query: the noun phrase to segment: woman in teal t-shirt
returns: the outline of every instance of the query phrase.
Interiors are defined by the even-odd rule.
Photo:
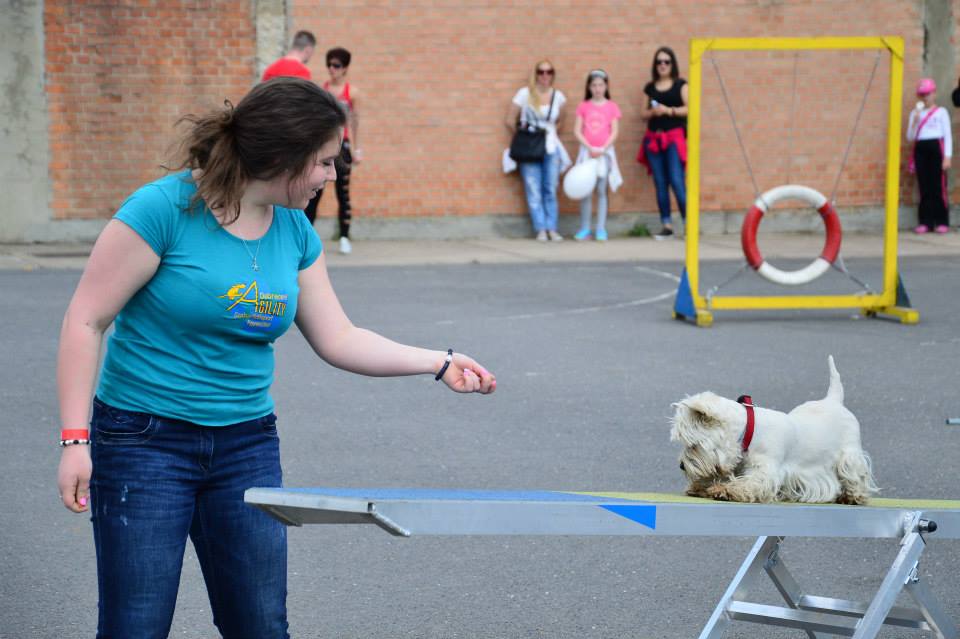
[[[309,81],[281,77],[255,87],[238,105],[201,118],[190,117],[181,170],[137,189],[123,204],[98,239],[63,321],[57,371],[63,449],[57,481],[64,505],[73,512],[91,512],[97,556],[99,596],[99,636],[167,636],[172,620],[186,539],[193,541],[207,585],[215,623],[223,637],[288,638],[286,615],[286,531],[283,525],[243,502],[243,492],[252,486],[281,486],[276,418],[269,391],[274,369],[273,343],[294,322],[319,356],[338,368],[373,376],[433,374],[454,391],[492,393],[496,378],[468,356],[405,346],[353,325],[344,313],[328,278],[321,242],[301,210],[334,174],[346,119],[333,97]],[[94,397],[99,353],[106,328],[114,325]]]

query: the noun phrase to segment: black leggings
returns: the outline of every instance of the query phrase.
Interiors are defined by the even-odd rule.
[[[340,237],[349,238],[350,223],[352,218],[349,189],[352,160],[349,142],[344,140],[340,155],[335,161],[335,166],[337,177],[335,184],[335,190],[338,203],[338,217]],[[325,189],[321,189],[315,197],[311,199],[304,211],[312,226],[316,218],[316,209]]]
[[[920,195],[920,201],[918,207],[918,218],[919,224],[927,226],[932,229],[941,225],[949,225],[949,210],[947,204],[947,194],[946,175],[942,168],[943,157],[939,139],[917,140],[914,155],[917,179]]]

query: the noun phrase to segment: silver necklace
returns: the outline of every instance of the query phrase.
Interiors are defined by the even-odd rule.
[[[242,238],[240,238],[243,243],[244,247],[251,258],[251,266],[252,270],[256,271],[260,270],[257,259],[259,254],[260,246],[262,238],[258,239],[256,251],[255,253],[251,253],[246,240]]]

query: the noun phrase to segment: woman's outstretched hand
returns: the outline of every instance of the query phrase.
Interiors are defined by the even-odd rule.
[[[478,392],[484,394],[490,394],[496,390],[496,380],[495,376],[470,357],[459,353],[454,353],[452,360],[441,380],[454,392],[469,393]]]

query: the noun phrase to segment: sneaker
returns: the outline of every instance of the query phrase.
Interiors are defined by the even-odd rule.
[[[604,242],[608,240],[608,235],[605,229],[598,229],[595,235],[595,239],[598,241]]]
[[[913,229],[915,234],[925,234],[929,231],[929,227],[927,225],[921,224],[920,224]]]
[[[551,241],[558,242],[563,241],[564,238],[557,231],[553,230],[548,230],[547,233]]]
[[[660,240],[673,239],[674,233],[672,229],[664,227],[657,233],[653,235],[654,239],[659,241]]]
[[[572,237],[576,241],[583,241],[589,239],[591,235],[591,231],[588,229],[581,229]]]
[[[350,254],[352,250],[352,246],[350,240],[346,237],[340,237],[339,242],[339,252],[343,254]]]
[[[537,233],[536,237],[536,241],[540,242],[544,242],[548,241],[547,231],[545,230],[541,230]]]
[[[949,232],[949,227],[946,225],[939,225],[935,227],[934,231],[939,234],[945,234]]]

